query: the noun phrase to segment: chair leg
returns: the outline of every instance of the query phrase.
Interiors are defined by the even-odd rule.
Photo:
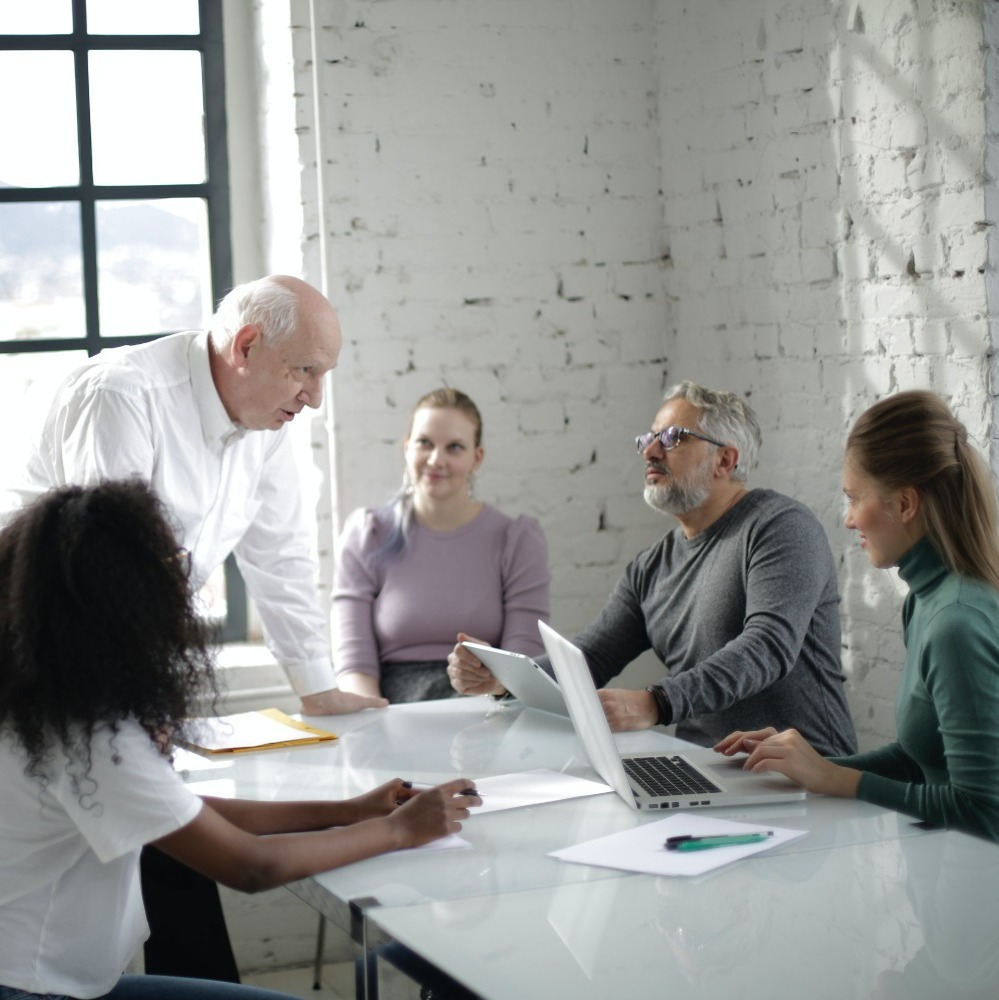
[[[324,917],[320,914],[318,925],[316,947],[313,971],[313,982],[312,986],[313,990],[320,990],[322,987],[322,973],[326,928],[326,922]]]

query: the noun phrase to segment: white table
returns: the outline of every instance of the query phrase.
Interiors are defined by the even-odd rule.
[[[913,838],[861,844],[780,857],[764,854],[698,879],[670,879],[639,875],[599,881],[572,880],[536,890],[370,910],[369,946],[395,939],[479,995],[490,1000],[633,998],[662,997],[672,1000],[775,1000],[880,998],[886,1000],[994,1000],[999,994],[999,846],[958,834],[937,832]]]
[[[484,997],[620,996],[626,981],[637,997],[669,984],[668,996],[837,996],[878,996],[879,976],[918,963],[925,938],[930,956],[940,953],[940,939],[968,947],[977,937],[944,920],[932,949],[920,900],[960,887],[950,913],[976,902],[966,893],[973,887],[999,888],[999,847],[956,834],[922,832],[906,817],[856,801],[816,797],[779,806],[711,810],[711,814],[806,829],[810,836],[700,879],[663,879],[556,861],[546,852],[661,818],[661,814],[639,815],[611,794],[472,817],[461,832],[472,848],[436,853],[403,852],[371,859],[294,884],[289,888],[366,946],[373,926],[380,942],[392,937]],[[594,778],[568,720],[477,699],[456,699],[311,720],[342,735],[338,743],[244,755],[187,777],[208,793],[274,799],[347,797],[397,775],[426,783],[545,767]],[[622,749],[687,746],[659,732],[619,736]],[[999,943],[990,915],[999,913],[999,893],[991,892],[986,919],[975,917]],[[937,871],[981,872],[981,878],[937,877]],[[968,975],[984,967],[971,961]]]

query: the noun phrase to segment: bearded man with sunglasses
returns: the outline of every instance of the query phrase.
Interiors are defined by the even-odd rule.
[[[603,686],[650,647],[666,666],[666,676],[643,691],[603,687],[599,694],[612,730],[628,731],[675,723],[677,736],[710,747],[734,730],[750,731],[770,725],[797,729],[826,756],[856,751],[856,734],[846,701],[840,657],[839,599],[835,569],[827,537],[815,516],[801,503],[768,489],[747,489],[746,477],[755,464],[762,438],[759,423],[751,408],[737,395],[682,381],[668,390],[650,431],[635,438],[645,465],[644,499],[653,508],[676,519],[679,525],[631,561],[598,618],[574,642],[583,650],[597,686]],[[468,650],[459,644],[448,659],[453,686],[464,694],[503,694],[503,688]]]

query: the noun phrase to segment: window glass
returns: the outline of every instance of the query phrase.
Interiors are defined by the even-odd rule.
[[[45,402],[68,366],[105,347],[108,337],[128,343],[180,329],[203,328],[212,312],[212,288],[232,286],[224,108],[225,73],[220,36],[223,0],[0,0],[0,73],[0,353],[0,418],[9,433],[0,435],[0,491],[19,467],[13,449],[31,438],[42,415],[26,405],[41,372],[47,376]],[[246,596],[238,572],[230,559],[225,576],[217,572],[202,596],[207,614],[226,618],[222,633],[226,638],[246,637]],[[206,107],[203,79],[208,76],[215,100]],[[211,177],[206,152],[210,141],[213,152]]]
[[[69,51],[0,51],[0,141],[0,186],[39,187],[74,185],[79,182],[79,166],[73,57]]]
[[[193,51],[97,51],[90,53],[90,93],[94,183],[100,185],[161,184],[202,183],[206,178],[206,168],[201,55]]]
[[[7,428],[19,428],[22,433],[0,433],[0,493],[15,484],[20,476],[32,437],[26,430],[37,428],[44,417],[56,387],[69,371],[86,360],[86,351],[47,351],[16,354],[0,354],[0,426]]]
[[[197,34],[200,30],[197,0],[172,0],[168,2],[148,0],[87,0],[87,21],[89,34]]]
[[[96,205],[96,229],[100,334],[105,337],[130,336],[203,327],[212,311],[206,204],[202,199],[163,199],[159,200],[98,201]]]
[[[0,4],[0,34],[64,34],[72,32],[72,13],[70,0],[31,0],[31,3],[19,3],[8,0]]]
[[[85,333],[80,220],[79,206],[75,203],[16,202],[0,204],[0,340],[13,340],[82,337]]]

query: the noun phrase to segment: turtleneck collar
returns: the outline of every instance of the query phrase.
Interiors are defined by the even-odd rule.
[[[912,592],[919,593],[925,592],[934,586],[940,578],[947,575],[948,570],[935,546],[928,536],[924,536],[903,555],[898,564],[899,575],[908,586]]]

